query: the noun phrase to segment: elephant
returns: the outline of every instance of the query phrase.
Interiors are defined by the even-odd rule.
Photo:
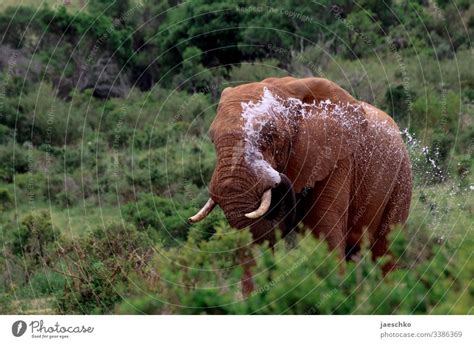
[[[367,237],[374,260],[388,254],[387,235],[394,224],[405,224],[409,212],[412,189],[411,163],[398,126],[388,114],[365,102],[356,99],[335,83],[326,79],[313,77],[305,78],[284,77],[266,79],[260,82],[250,83],[223,89],[217,109],[217,113],[209,129],[209,135],[216,149],[217,162],[209,184],[209,199],[203,208],[188,220],[191,224],[203,220],[218,204],[223,211],[230,225],[238,229],[249,227],[255,243],[268,241],[271,247],[277,241],[276,229],[281,230],[281,238],[298,229],[300,223],[317,236],[324,239],[331,250],[335,251],[342,261],[355,257],[360,249],[361,240]],[[248,278],[251,264],[247,261],[242,263]],[[247,277],[247,290],[253,287]],[[388,264],[387,271],[394,267]]]

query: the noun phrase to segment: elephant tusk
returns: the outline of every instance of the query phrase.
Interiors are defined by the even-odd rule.
[[[268,210],[270,206],[271,202],[271,194],[272,190],[270,189],[263,194],[259,208],[252,212],[245,214],[246,217],[252,219],[256,219],[264,215]]]
[[[205,205],[204,205],[200,211],[193,216],[188,219],[189,224],[190,223],[194,223],[198,222],[202,220],[209,215],[209,213],[213,210],[216,205],[216,203],[211,199],[213,198],[209,198]]]

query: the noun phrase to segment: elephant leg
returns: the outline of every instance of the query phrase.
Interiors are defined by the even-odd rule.
[[[243,274],[241,278],[242,296],[245,298],[249,297],[250,295],[254,290],[255,289],[251,271],[250,272],[250,267],[246,266],[243,266]]]
[[[249,296],[255,290],[253,279],[251,268],[255,265],[255,261],[251,253],[246,250],[241,250],[238,255],[239,259],[239,263],[243,271],[241,279],[242,296],[245,298]]]
[[[385,208],[377,231],[373,236],[371,242],[371,247],[372,255],[374,260],[387,254],[390,255],[388,248],[388,242],[387,237],[393,225],[398,224],[404,224],[408,217],[411,197],[411,184],[407,184],[403,178],[397,178],[397,181],[387,204]],[[383,266],[382,270],[386,273],[392,270],[396,265],[392,258],[388,263]]]
[[[306,213],[303,219],[303,223],[312,230],[315,235],[324,239],[327,243],[330,249],[336,251],[340,258],[345,262],[346,240],[346,236],[348,217],[348,212],[350,197],[350,189],[352,180],[350,160],[339,161],[337,168],[324,180],[316,185],[308,199],[306,206]]]
[[[351,240],[350,240],[346,243],[345,252],[345,257],[346,261],[353,260],[355,260],[358,255],[360,251],[361,245],[360,247],[361,241],[361,236],[359,239]]]

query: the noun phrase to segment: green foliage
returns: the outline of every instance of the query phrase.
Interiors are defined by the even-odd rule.
[[[410,114],[410,102],[412,102],[415,97],[414,91],[407,90],[401,85],[396,85],[398,86],[388,88],[385,95],[385,108],[388,113],[395,119],[397,123],[407,124],[407,120]]]
[[[191,210],[187,207],[183,207],[183,205],[172,200],[148,194],[143,194],[138,196],[138,201],[129,204],[123,209],[125,218],[136,225],[138,229],[145,231],[152,237],[162,242],[165,246],[176,245],[185,240],[187,236],[190,227],[186,220]]]
[[[238,232],[226,227],[218,226],[216,234],[210,241],[201,243],[190,242],[185,247],[168,251],[166,257],[157,256],[152,264],[153,268],[159,275],[158,279],[143,281],[139,284],[146,287],[146,296],[129,297],[116,309],[121,314],[155,314],[164,312],[182,314],[383,314],[424,314],[433,312],[462,313],[468,312],[473,299],[472,291],[467,290],[468,280],[458,278],[455,273],[459,267],[449,259],[449,246],[427,246],[431,259],[420,263],[414,263],[412,255],[415,249],[410,249],[410,241],[421,240],[416,235],[409,240],[406,233],[400,230],[392,231],[392,251],[399,268],[383,277],[380,266],[384,261],[373,262],[367,247],[363,248],[358,261],[348,263],[344,275],[340,271],[340,263],[334,253],[329,253],[326,244],[319,241],[309,234],[299,235],[297,247],[289,249],[282,240],[273,251],[264,246],[255,247],[251,250],[257,264],[253,269],[255,291],[243,301],[239,295],[241,270],[238,264],[240,255],[250,252],[247,244],[251,241],[248,232]],[[456,247],[468,255],[469,242]],[[463,304],[457,297],[459,292],[462,296]],[[467,270],[473,270],[470,262]]]
[[[232,67],[229,73],[229,80],[236,83],[246,83],[260,81],[266,78],[271,77],[286,76],[286,72],[278,68],[279,62],[277,59],[270,59],[266,60],[258,61],[251,63],[243,63],[240,65]]]
[[[180,6],[170,13],[163,23],[164,30],[155,38],[160,46],[161,51],[165,53],[160,59],[160,65],[164,68],[175,68],[176,65],[185,60],[183,55],[186,50],[189,56],[189,47],[195,47],[203,52],[201,59],[205,66],[230,63],[239,61],[241,55],[237,47],[239,34],[238,29],[241,18],[241,14],[235,11],[231,4],[223,2],[211,2],[204,0],[194,1],[192,5],[187,3]],[[175,24],[180,22],[180,26]],[[165,78],[170,78],[166,74]],[[184,63],[183,68],[187,67]]]
[[[240,305],[239,313],[290,314],[427,314],[446,301],[437,297],[445,293],[449,284],[459,282],[454,275],[448,273],[452,268],[444,248],[437,248],[433,260],[429,263],[413,266],[413,262],[405,258],[411,249],[405,233],[394,230],[391,235],[392,241],[392,251],[400,268],[383,277],[380,270],[380,262],[373,263],[366,248],[362,250],[360,261],[348,263],[345,275],[339,274],[337,257],[329,255],[325,244],[319,243],[310,236],[300,239],[298,249],[288,252],[284,249],[276,250],[275,255],[268,255],[266,264],[261,263],[263,268],[261,279],[258,284],[260,286],[250,298]],[[452,289],[461,289],[466,286],[461,282]]]
[[[342,50],[341,53],[348,58],[359,58],[365,56],[370,56],[373,52],[373,50],[383,42],[381,35],[382,28],[381,23],[376,21],[374,13],[365,10],[363,11],[351,12],[345,19],[341,19],[341,23],[336,28],[336,32],[340,34]]]
[[[14,101],[10,100],[6,102],[4,115],[0,119],[0,123],[13,129],[15,129],[17,141],[21,143],[29,141],[35,145],[40,144],[61,145],[67,142],[72,143],[77,140],[81,133],[81,125],[82,121],[80,114],[72,113],[65,102],[53,96],[55,92],[51,85],[47,83],[41,83],[31,90],[31,92],[20,96],[18,101]]]
[[[23,270],[24,283],[30,284],[31,278],[36,275],[38,270],[47,268],[53,265],[57,256],[57,245],[60,240],[60,233],[52,224],[50,214],[45,210],[41,210],[32,212],[25,216],[21,221],[20,225],[16,231],[11,245],[12,260],[20,259],[22,262],[21,266]]]
[[[142,296],[130,297],[118,308],[118,312],[146,313],[144,312],[158,313],[165,309],[169,312],[184,314],[197,314],[201,313],[218,314],[230,313],[226,306],[239,293],[240,287],[239,279],[240,275],[239,257],[244,254],[249,253],[248,245],[251,241],[250,233],[246,231],[236,231],[221,223],[215,226],[216,232],[210,240],[195,242],[192,238],[186,245],[166,251],[166,255],[156,255],[150,268],[157,273],[157,277],[151,281],[142,281],[141,285],[147,285],[147,294],[155,296]],[[152,304],[146,304],[145,300],[150,300]]]
[[[70,246],[64,248],[63,255],[59,268],[66,278],[64,293],[58,297],[59,311],[66,314],[77,313],[87,314],[104,313],[109,313],[115,304],[122,299],[122,286],[126,284],[131,273],[143,269],[151,254],[151,244],[146,234],[139,232],[131,225],[124,226],[120,223],[113,223],[105,227],[98,228],[90,232],[84,237],[70,244]]]
[[[21,224],[15,238],[13,245],[13,253],[24,257],[29,256],[34,259],[38,263],[46,259],[50,259],[52,257],[47,257],[48,246],[52,245],[58,239],[59,233],[52,225],[50,215],[45,209],[41,211],[35,212],[29,214],[22,219]]]
[[[201,89],[204,89],[208,85],[212,83],[212,75],[210,71],[203,66],[201,62],[203,53],[202,50],[193,46],[185,49],[182,56],[183,58],[181,73],[175,76],[173,84],[178,86],[180,89],[184,89],[190,92],[196,92]]]
[[[461,100],[458,94],[450,91],[440,96],[437,92],[429,89],[425,96],[420,96],[413,102],[413,115],[410,120],[412,121],[412,126],[420,131],[433,128],[441,130],[446,134],[454,132],[456,129],[460,114],[461,109]]]
[[[96,13],[105,14],[105,13],[109,16],[113,18],[122,18],[130,8],[130,0],[115,0],[111,2],[106,0],[93,0],[88,2],[89,9],[91,13]]]
[[[0,211],[4,211],[12,207],[13,205],[13,197],[11,193],[8,189],[4,188],[0,188]]]
[[[5,33],[5,36],[3,42],[10,45],[15,48],[20,48],[27,44],[28,40],[21,37],[23,33],[28,35],[32,31],[41,29],[39,22],[33,19],[35,14],[35,9],[30,7],[20,7],[18,8],[9,8],[0,14],[0,25],[1,31]]]
[[[6,126],[2,124],[0,124],[0,144],[5,144],[12,139],[12,131]]]
[[[22,297],[28,298],[51,297],[49,296],[57,297],[62,295],[64,288],[65,283],[65,279],[64,275],[53,271],[46,270],[44,271],[40,271],[34,274],[30,277],[29,284],[29,288],[23,291],[27,291],[26,295],[19,295]]]
[[[16,173],[23,173],[27,172],[29,167],[28,160],[28,154],[27,150],[15,143],[11,141],[8,144],[0,146],[0,179],[4,181],[9,182],[13,181],[13,178]]]

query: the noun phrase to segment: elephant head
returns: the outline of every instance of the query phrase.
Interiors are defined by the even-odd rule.
[[[188,220],[192,223],[202,220],[217,204],[222,208],[227,219],[232,226],[238,228],[249,227],[256,242],[267,240],[272,244],[275,239],[274,229],[280,227],[284,236],[294,227],[296,210],[295,193],[300,193],[303,188],[313,186],[316,181],[323,180],[331,172],[338,160],[345,158],[353,151],[357,134],[364,125],[364,114],[359,102],[338,86],[328,80],[316,78],[298,79],[288,78],[270,78],[258,83],[247,84],[232,88],[226,88],[222,93],[216,116],[210,128],[210,136],[217,152],[217,163],[209,186],[210,198],[204,207],[194,216]]]

